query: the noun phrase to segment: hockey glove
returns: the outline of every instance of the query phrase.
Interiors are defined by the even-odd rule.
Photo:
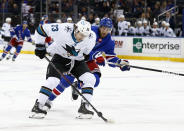
[[[39,57],[41,59],[43,59],[45,57],[46,53],[46,46],[41,44],[36,44],[35,55]]]
[[[105,66],[105,60],[102,54],[102,52],[95,52],[93,55],[93,59],[96,59],[96,63],[101,66]]]
[[[119,59],[117,62],[118,65],[119,63],[121,71],[129,71],[130,69],[129,62],[127,60],[123,60]]]

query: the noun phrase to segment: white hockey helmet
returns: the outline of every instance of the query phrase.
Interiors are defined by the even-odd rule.
[[[166,23],[166,21],[162,21],[162,25],[165,25]]]
[[[68,16],[67,21],[72,21],[72,19],[73,18],[69,17]]]
[[[138,25],[142,25],[142,21],[138,21],[137,23]]]
[[[169,23],[165,23],[165,26],[168,27],[171,25]]]
[[[82,15],[81,20],[86,20],[86,18],[87,17],[83,16]]]
[[[9,17],[7,17],[5,21],[7,22],[11,22],[11,18]]]
[[[159,23],[155,22],[152,24],[157,26],[158,24]]]
[[[143,24],[147,24],[148,23],[146,19],[145,21],[144,19]]]
[[[91,31],[91,25],[88,21],[82,20],[80,20],[80,21],[76,23],[76,28],[77,26],[76,31],[78,31],[84,35],[85,36],[89,36],[89,35]]]
[[[125,16],[121,14],[121,16],[120,14],[118,18],[125,18]]]
[[[100,21],[100,18],[98,16],[96,19],[95,17],[95,21]]]
[[[57,23],[62,23],[61,19],[57,19],[56,22]]]

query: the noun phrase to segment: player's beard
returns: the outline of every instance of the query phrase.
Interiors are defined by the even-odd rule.
[[[106,36],[108,33],[101,32],[100,34],[101,38],[107,37]]]

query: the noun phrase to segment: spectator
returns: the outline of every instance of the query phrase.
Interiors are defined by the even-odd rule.
[[[11,10],[12,14],[12,18],[13,22],[12,20],[12,26],[17,26],[15,25],[20,24],[20,20],[19,22],[20,18],[19,11],[20,13],[20,11],[17,4],[14,3],[13,5],[13,9]]]
[[[105,2],[103,2],[102,6],[100,10],[100,11],[105,13],[109,13],[111,9],[110,6],[109,2],[107,1]]]
[[[6,0],[2,0],[2,2],[0,4],[0,12],[2,12],[7,13],[8,11],[8,1]]]
[[[57,3],[54,2],[54,4],[53,2],[49,8],[49,12],[54,13],[58,13],[59,12],[59,8]]]
[[[152,18],[156,18],[161,12],[160,11],[160,7],[159,3],[156,3],[154,6],[154,8],[152,14]]]
[[[89,14],[89,18],[88,20],[92,25],[94,22],[94,15],[93,14]]]
[[[160,9],[161,13],[165,12],[167,9],[167,1],[163,1]]]
[[[170,12],[167,12],[166,15],[165,21],[170,24],[170,26],[173,30],[175,28],[175,24],[173,16],[172,18]]]

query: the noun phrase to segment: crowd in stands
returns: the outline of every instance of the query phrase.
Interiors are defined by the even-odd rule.
[[[130,27],[134,27],[136,29],[142,22],[141,26],[147,22],[147,26],[149,26],[149,35],[153,35],[151,30],[156,23],[158,28],[162,27],[162,20],[173,30],[176,28],[175,19],[173,15],[176,10],[172,10],[169,12],[165,13],[160,21],[158,21],[158,15],[170,9],[175,6],[174,4],[174,0],[147,0],[147,2],[144,0],[60,0],[62,1],[56,0],[1,0],[0,5],[0,14],[4,13],[6,18],[7,14],[11,14],[12,19],[13,21],[12,25],[20,24],[20,20],[27,20],[29,24],[29,28],[33,28],[30,30],[34,31],[34,29],[39,23],[43,15],[47,13],[50,22],[55,22],[59,19],[62,22],[67,22],[67,18],[71,18],[75,22],[82,18],[84,18],[92,24],[95,24],[96,19],[97,21],[104,17],[109,17],[113,20],[114,26],[112,33],[115,35],[129,35],[125,33],[118,33],[125,27],[120,27],[120,21],[122,21],[120,17],[124,16],[125,20]],[[160,32],[160,36],[164,36]],[[181,34],[175,34],[178,36]],[[137,35],[137,33],[134,34]]]

